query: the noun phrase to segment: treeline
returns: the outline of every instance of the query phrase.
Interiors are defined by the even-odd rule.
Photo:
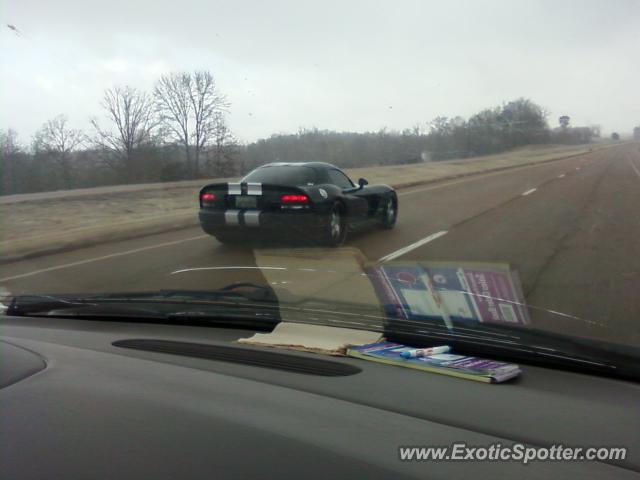
[[[475,156],[501,152],[524,145],[551,143],[587,143],[600,134],[597,127],[571,127],[569,116],[560,117],[558,128],[550,129],[544,109],[528,99],[518,99],[473,115],[469,119],[438,117],[431,122],[400,131],[381,130],[377,132],[356,133],[306,129],[287,135],[274,135],[267,139],[244,145],[237,142],[226,124],[225,116],[230,106],[226,98],[217,88],[210,72],[171,73],[161,77],[152,92],[148,93],[128,87],[117,87],[106,90],[101,104],[103,116],[91,119],[92,131],[87,133],[69,127],[67,118],[61,115],[44,124],[28,144],[22,144],[13,129],[0,132],[0,195],[129,183],[159,182],[203,178],[239,176],[262,164],[275,161],[325,161],[344,167],[404,164]]]
[[[389,131],[385,129],[375,132],[359,133],[306,129],[290,135],[276,135],[264,140],[260,140],[245,147],[243,156],[247,165],[257,165],[274,161],[298,161],[303,160],[324,161],[344,167],[353,167],[369,165],[389,165],[472,157],[502,152],[524,145],[557,143],[562,144],[577,144],[588,143],[600,135],[600,127],[570,127],[570,117],[564,115],[558,128],[550,129],[547,120],[548,114],[544,109],[528,99],[521,98],[497,107],[481,111],[466,120],[460,117],[438,117],[427,124],[420,124],[402,131]]]

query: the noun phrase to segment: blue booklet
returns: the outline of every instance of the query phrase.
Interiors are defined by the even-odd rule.
[[[415,369],[488,383],[499,383],[518,376],[521,372],[519,365],[475,357],[447,353],[409,359],[402,357],[401,353],[415,349],[401,344],[386,342],[372,344],[350,347],[347,351],[347,355],[352,357]]]

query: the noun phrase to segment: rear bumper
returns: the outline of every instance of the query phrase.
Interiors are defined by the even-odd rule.
[[[256,210],[237,210],[233,209],[221,210],[211,210],[201,209],[199,213],[200,224],[205,232],[211,235],[230,233],[239,234],[246,234],[247,236],[267,234],[272,235],[289,235],[296,233],[307,235],[320,233],[326,228],[327,216],[310,211],[295,211],[263,212]]]

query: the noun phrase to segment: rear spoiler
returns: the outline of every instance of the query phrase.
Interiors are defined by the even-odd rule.
[[[237,195],[261,195],[265,192],[279,191],[285,193],[300,193],[309,194],[304,188],[283,185],[247,182],[239,182],[237,183],[215,183],[206,185],[200,190],[200,194],[207,192],[211,192],[220,194]]]
[[[199,193],[199,198],[201,198],[203,193],[208,192],[214,193],[218,196],[229,195],[249,195],[260,196],[268,192],[272,192],[286,194],[303,194],[311,196],[309,192],[303,188],[282,185],[248,182],[231,183],[215,183],[206,185],[202,187]]]
[[[231,195],[262,195],[262,183],[242,182],[243,183],[217,183],[204,186],[200,191],[201,194],[206,191],[224,193]]]

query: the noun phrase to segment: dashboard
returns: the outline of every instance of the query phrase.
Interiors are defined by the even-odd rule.
[[[445,479],[460,478],[640,478],[640,434],[639,383],[524,365],[522,377],[504,384],[491,385],[353,359],[238,345],[233,341],[254,334],[249,330],[191,326],[0,316],[0,477],[13,479],[134,478],[165,479],[174,478],[397,478]],[[445,446],[458,442],[479,446],[520,443],[535,446],[627,446],[627,459],[612,461],[568,462],[535,462],[525,466],[518,462],[400,461],[400,446]]]

